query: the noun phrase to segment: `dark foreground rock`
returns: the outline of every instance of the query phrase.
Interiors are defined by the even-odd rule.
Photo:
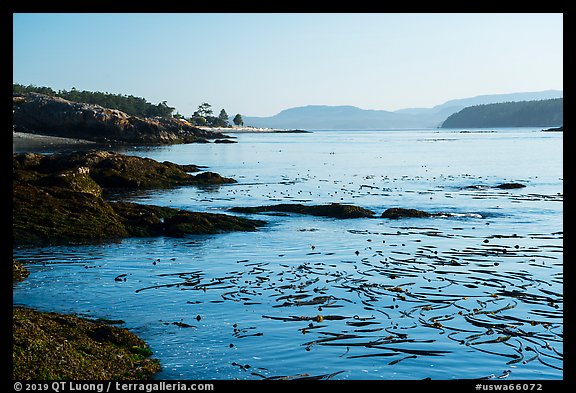
[[[259,221],[218,214],[193,213],[177,209],[131,203],[113,203],[106,200],[104,196],[108,190],[117,190],[152,188],[162,188],[185,185],[212,186],[236,181],[211,172],[204,172],[194,176],[189,173],[200,169],[192,165],[179,165],[167,162],[162,163],[149,159],[96,151],[96,152],[44,155],[28,153],[13,155],[13,245],[96,243],[133,236],[155,236],[159,235],[178,236],[189,234],[209,234],[228,231],[253,230],[265,223]]]
[[[147,379],[160,370],[159,360],[149,358],[152,353],[147,345],[138,337],[125,329],[64,314],[40,312],[21,307],[13,307],[13,350],[12,378],[16,380],[138,380]]]
[[[153,145],[182,143],[205,142],[209,139],[226,138],[224,134],[195,127],[185,120],[173,118],[142,118],[129,115],[121,111],[102,107],[98,105],[68,101],[62,98],[49,96],[37,93],[28,93],[26,96],[13,96],[13,131],[89,140],[102,143],[132,143]]]
[[[267,206],[247,207],[235,207],[230,209],[230,211],[241,213],[253,214],[267,212],[275,212],[294,213],[337,218],[342,219],[368,217],[373,217],[375,212],[357,206],[334,203],[327,205],[316,205],[308,206],[300,204],[280,204]]]

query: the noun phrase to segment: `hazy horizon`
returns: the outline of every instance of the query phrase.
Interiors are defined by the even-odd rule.
[[[27,14],[13,14],[13,82],[69,90],[73,88],[139,96],[153,103],[165,101],[185,116],[190,116],[202,102],[209,102],[217,113],[222,107],[231,115],[238,113],[247,116],[272,116],[288,108],[312,105],[355,106],[364,109],[393,111],[409,108],[431,108],[450,100],[484,95],[563,90],[563,14],[215,14]]]

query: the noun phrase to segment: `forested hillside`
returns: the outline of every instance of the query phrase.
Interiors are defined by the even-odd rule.
[[[123,95],[99,92],[81,91],[73,88],[69,91],[63,90],[56,91],[49,87],[40,87],[32,85],[25,86],[18,84],[13,84],[13,94],[24,94],[34,92],[63,98],[70,101],[99,105],[106,108],[119,110],[133,116],[144,117],[171,117],[175,108],[169,107],[165,101],[155,105],[148,102],[143,98],[130,95]]]
[[[545,127],[550,126],[559,126],[563,124],[563,98],[532,101],[509,102],[479,105],[467,107],[449,116],[443,123],[441,128],[447,128],[470,127],[476,128],[481,127],[506,127],[541,126]]]

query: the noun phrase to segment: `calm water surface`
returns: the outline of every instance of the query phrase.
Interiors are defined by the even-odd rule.
[[[563,180],[562,133],[544,133],[535,128],[460,131],[454,130],[372,131],[345,132],[319,131],[308,134],[235,134],[238,144],[197,144],[127,149],[125,153],[183,164],[205,165],[210,170],[238,180],[237,184],[205,189],[187,187],[129,195],[132,201],[206,212],[226,212],[230,207],[288,203],[321,204],[336,202],[358,205],[380,214],[391,206],[447,213],[444,217],[392,220],[382,218],[341,220],[300,215],[243,215],[266,220],[269,224],[257,232],[167,238],[129,239],[106,245],[15,249],[14,256],[29,261],[30,278],[14,286],[14,303],[48,311],[74,313],[85,317],[118,319],[148,342],[163,367],[158,379],[253,379],[308,375],[334,379],[459,379],[464,378],[561,379],[563,375]],[[522,182],[526,188],[504,190],[492,187],[505,182]]]

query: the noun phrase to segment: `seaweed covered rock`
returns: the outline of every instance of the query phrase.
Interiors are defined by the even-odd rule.
[[[211,234],[234,231],[253,231],[266,223],[262,221],[247,219],[223,214],[191,212],[173,208],[139,204],[130,202],[109,202],[115,211],[124,221],[126,229],[131,236],[144,236],[142,237],[165,235],[178,237],[190,234]]]
[[[389,208],[382,213],[381,217],[384,218],[394,219],[407,218],[423,218],[430,217],[437,214],[433,214],[420,210],[416,209],[400,208]]]
[[[373,217],[375,212],[357,206],[335,203],[328,205],[316,205],[308,206],[300,204],[280,204],[267,206],[247,207],[235,207],[230,209],[230,211],[241,213],[253,214],[267,212],[279,212],[305,214],[316,216],[332,217],[342,219],[368,217]]]
[[[102,193],[102,189],[93,179],[90,174],[90,169],[87,167],[77,167],[40,177],[35,183],[40,186],[49,187],[57,187],[67,189],[71,191],[91,194],[95,196],[100,196]]]
[[[12,378],[16,380],[136,380],[149,379],[160,370],[159,361],[149,357],[153,354],[146,343],[126,329],[63,314],[41,312],[21,307],[13,307],[13,317]]]
[[[13,155],[13,239],[14,245],[95,243],[119,239],[130,236],[155,236],[159,235],[180,236],[187,234],[205,234],[239,230],[255,230],[263,222],[230,216],[205,213],[194,213],[155,206],[123,203],[111,203],[104,198],[105,190],[159,188],[187,185],[205,186],[236,182],[212,172],[204,172],[198,175],[189,174],[201,169],[193,165],[180,165],[168,162],[161,163],[150,159],[100,151],[45,155],[27,153]]]
[[[102,197],[91,194],[58,187],[43,187],[25,183],[14,183],[13,188],[13,245],[88,243],[100,242],[109,239],[116,239],[128,236],[128,233],[121,219],[112,208]]]
[[[213,172],[203,172],[194,176],[193,175],[193,180],[194,184],[201,186],[216,185],[232,183],[236,183],[235,179],[223,177],[217,173]]]
[[[169,162],[159,162],[152,159],[105,151],[90,151],[82,153],[78,152],[44,155],[31,153],[15,154],[13,160],[13,167],[16,180],[30,180],[35,176],[36,178],[44,176],[78,172],[90,176],[101,188],[165,188],[184,185],[235,183],[234,179],[224,178],[217,174],[210,172],[200,174],[200,176],[190,174],[194,172],[199,172],[201,168],[193,164],[181,165]]]

